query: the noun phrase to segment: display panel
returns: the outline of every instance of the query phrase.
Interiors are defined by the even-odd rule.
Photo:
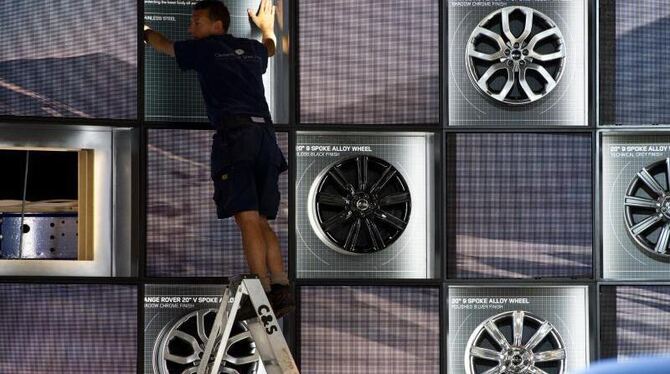
[[[616,358],[623,360],[637,356],[658,355],[667,354],[670,343],[670,332],[667,327],[670,326],[670,286],[602,286],[601,291],[601,357],[606,358]]]
[[[0,186],[0,259],[44,259],[89,260],[92,248],[86,248],[90,244],[86,238],[93,235],[92,228],[89,224],[92,218],[86,208],[93,204],[92,195],[87,199],[87,191],[83,187],[80,195],[80,187],[92,184],[92,165],[93,155],[92,151],[52,150],[29,149],[25,150],[0,148],[0,165],[4,165],[2,186]],[[81,208],[82,225],[79,225]]]
[[[326,1],[310,0],[300,2],[298,14],[300,24],[299,55],[300,122],[316,124],[438,124],[439,118],[439,2],[428,0],[398,1],[386,4],[368,0],[342,0]]]
[[[196,73],[192,71],[181,71],[173,57],[157,53],[153,48],[145,47],[145,119],[149,121],[172,122],[208,122],[205,107]],[[267,70],[263,77],[266,98],[274,123],[288,124],[289,76],[289,0],[277,0],[276,5],[275,33],[277,38],[276,54],[269,59]],[[164,0],[144,0],[144,22],[153,29],[163,34],[172,41],[177,41],[191,39],[188,29],[193,6],[197,0],[172,1]],[[247,9],[258,9],[261,0],[225,0],[231,16],[231,22],[228,33],[236,37],[240,37],[261,40],[261,32],[248,17]]]
[[[226,288],[226,285],[146,285],[144,303],[144,374],[172,374],[195,373],[200,363],[199,359],[204,351]],[[220,369],[221,373],[265,374],[255,343],[249,331],[249,321],[239,321],[234,324]],[[213,364],[215,355],[211,359]]]
[[[137,3],[131,0],[108,2],[85,0],[74,2],[57,1],[13,0],[0,2],[0,23],[3,35],[0,41],[0,116],[75,117],[109,119],[135,119],[137,115]]]
[[[592,220],[593,216],[592,197],[593,187],[591,134],[521,134],[498,133],[494,134],[459,134],[448,137],[447,152],[448,168],[454,172],[446,181],[453,206],[449,206],[451,229],[455,232],[448,260],[450,275],[462,278],[590,277],[592,273]]]
[[[613,134],[605,132],[602,136],[601,156],[602,172],[601,188],[602,192],[602,239],[603,277],[614,279],[670,279],[670,250],[668,246],[670,234],[670,220],[667,209],[670,203],[670,188],[668,168],[670,155],[670,137],[659,135],[634,135],[630,133]]]
[[[600,0],[599,35],[600,50],[599,63],[599,81],[600,125],[637,125],[670,124],[670,108],[667,104],[667,97],[670,73],[667,62],[670,58],[670,51],[666,48],[656,46],[665,46],[670,39],[670,4],[660,0],[644,0],[640,1],[622,0]]]
[[[428,134],[410,133],[386,133],[349,135],[321,132],[299,132],[296,148],[298,174],[296,188],[297,278],[431,278],[434,273],[433,249],[434,215],[428,208],[434,200],[432,168],[432,136]]]
[[[336,372],[357,374],[378,373],[399,373],[436,374],[440,372],[439,290],[431,288],[393,287],[300,287],[300,345],[301,371],[306,373],[327,374]]]
[[[448,101],[449,125],[462,126],[531,126],[535,127],[565,125],[570,126],[587,126],[588,59],[587,54],[587,13],[588,2],[579,0],[552,2],[541,0],[507,1],[465,1],[448,0]]]
[[[587,286],[565,287],[498,287],[450,286],[447,302],[449,319],[448,358],[448,374],[481,374],[501,371],[513,373],[545,373],[558,374],[571,373],[587,366],[589,359],[589,322]]]
[[[146,275],[152,277],[213,277],[230,276],[248,272],[242,248],[241,236],[233,218],[222,220],[217,219],[215,204],[213,200],[214,189],[210,174],[210,154],[213,131],[203,130],[182,130],[162,129],[148,131],[147,160],[147,220]],[[288,171],[279,177],[279,187],[281,198],[277,219],[270,222],[279,239],[285,264],[288,250]],[[288,133],[277,133],[278,143],[284,154],[288,155]]]
[[[125,128],[87,127],[39,124],[39,125],[24,124],[18,125],[0,125],[0,159],[4,172],[0,189],[0,275],[24,276],[130,276],[137,271],[132,245],[132,229],[134,222],[131,215],[133,174],[137,153],[132,141],[133,131]]]
[[[104,285],[12,284],[0,284],[0,316],[0,344],[3,348],[0,371],[4,373],[29,374],[64,373],[82,374],[99,373],[132,373],[137,371],[137,290],[136,286],[116,285]]]

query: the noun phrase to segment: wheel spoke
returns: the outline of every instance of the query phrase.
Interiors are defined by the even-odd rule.
[[[209,313],[209,310],[205,309],[203,310],[198,310],[196,314],[196,324],[197,332],[198,336],[202,342],[207,343],[208,341],[208,337],[205,330],[205,315]]]
[[[526,344],[525,347],[527,350],[532,351],[547,335],[553,328],[550,323],[545,321],[536,332],[529,340]]]
[[[667,252],[668,239],[670,238],[670,223],[666,223],[662,230],[661,234],[659,236],[655,249],[656,252],[662,254],[666,254]]]
[[[499,352],[489,349],[478,347],[473,347],[470,352],[472,356],[492,361],[495,361],[499,362],[502,360],[502,356]]]
[[[529,64],[525,70],[524,68],[523,75],[524,82],[526,79],[526,73],[528,69],[533,70],[538,72],[544,79],[546,83],[545,88],[546,92],[553,90],[557,83],[551,75],[543,66],[535,64]]]
[[[643,198],[632,196],[626,196],[623,203],[627,206],[631,206],[640,208],[657,209],[657,203],[655,200]]]
[[[360,156],[356,158],[357,167],[358,181],[358,186],[359,190],[364,191],[366,187],[367,183],[368,175],[368,156]]]
[[[350,228],[344,245],[344,248],[349,251],[353,250],[358,241],[358,238],[362,224],[360,217]]]
[[[650,174],[646,168],[643,168],[637,175],[644,183],[646,185],[655,193],[660,196],[664,195],[665,191],[655,178]]]
[[[534,354],[534,362],[542,362],[562,360],[566,357],[564,349],[557,349],[555,350],[540,352]]]
[[[498,51],[490,54],[481,52],[476,50],[474,45],[470,43],[468,46],[467,52],[469,56],[475,58],[487,61],[495,61],[500,59],[504,57],[504,53],[502,51]]]
[[[332,206],[345,207],[348,201],[345,197],[334,194],[322,192],[318,194],[317,199],[317,203]]]
[[[377,180],[370,190],[370,193],[375,193],[379,191],[384,188],[385,185],[394,177],[397,172],[393,166],[389,164],[382,174],[382,175],[379,180]]]
[[[334,227],[342,224],[346,222],[352,215],[352,213],[347,210],[345,210],[332,217],[322,224],[322,226],[325,231],[329,231]]]
[[[365,218],[365,222],[373,247],[376,251],[380,250],[384,248],[384,242],[380,232],[376,224],[367,218]]]
[[[487,93],[489,90],[487,83],[493,74],[499,70],[503,69],[508,70],[508,84],[510,80],[510,76],[509,71],[504,63],[497,63],[490,66],[487,70],[480,78],[478,81],[478,85],[479,85],[481,89],[485,90]],[[514,82],[513,73],[511,79],[513,85]]]
[[[498,328],[493,321],[488,321],[484,326],[486,330],[489,334],[497,343],[501,348],[502,350],[506,350],[510,348],[509,342]]]
[[[533,366],[533,367],[528,368],[528,373],[531,374],[548,374],[547,372],[539,368]]]
[[[498,44],[499,51],[503,51],[506,47],[505,42],[502,37],[498,34],[488,29],[479,26],[474,30],[474,34],[475,33],[483,35],[496,42],[497,46]]]
[[[394,205],[398,204],[402,204],[410,201],[410,193],[406,191],[403,192],[395,193],[387,195],[383,197],[379,200],[379,205],[382,206]]]
[[[351,184],[346,181],[346,179],[337,168],[333,168],[328,171],[328,175],[332,178],[341,189],[346,192],[349,193],[353,192],[353,186],[351,186]]]
[[[523,43],[530,34],[532,30],[533,20],[533,10],[528,8],[522,8],[522,12],[524,13],[525,17],[525,25],[524,29],[522,33],[517,40],[519,43]]]
[[[546,38],[551,36],[555,36],[559,39],[562,39],[562,35],[560,31],[556,26],[551,28],[543,31],[533,36],[528,44],[527,48],[531,53],[535,53],[534,49],[538,42]]]
[[[502,21],[502,28],[503,32],[507,38],[511,43],[516,43],[517,39],[513,34],[510,27],[509,20],[509,16],[514,8],[508,7],[502,9],[501,15]]]
[[[534,51],[529,51],[528,56],[529,57],[539,61],[546,62],[566,57],[565,56],[565,51],[562,49],[560,49],[556,51],[551,53],[545,54],[541,54]]]
[[[492,368],[482,373],[483,374],[501,374],[505,373],[502,371],[504,370],[502,366],[498,366],[493,368]]]
[[[497,100],[502,100],[506,99],[507,96],[513,87],[515,82],[514,79],[514,73],[511,69],[506,67],[507,73],[507,80],[501,91],[496,94],[491,95],[494,96],[492,97],[499,99]]]
[[[630,228],[631,232],[636,236],[641,234],[653,226],[658,222],[662,220],[661,216],[659,215],[652,215]]]
[[[519,84],[529,100],[533,101],[538,99],[542,96],[540,95],[535,93],[527,82],[525,72],[526,74],[527,69],[522,69],[519,74]]]
[[[407,224],[405,221],[385,211],[381,210],[374,210],[374,216],[379,220],[400,230],[404,230]]]
[[[670,190],[670,158],[666,158],[666,184]]]
[[[513,345],[517,347],[521,347],[522,343],[524,324],[525,313],[522,311],[513,311]]]

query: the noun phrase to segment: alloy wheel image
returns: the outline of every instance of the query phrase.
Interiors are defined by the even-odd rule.
[[[670,158],[655,162],[643,168],[636,175],[632,180],[627,190],[624,199],[625,212],[624,216],[627,229],[629,234],[643,252],[657,260],[670,261],[670,252],[668,248],[670,236]]]
[[[159,335],[154,346],[153,364],[154,374],[192,374],[196,373],[206,346],[218,309],[203,309],[192,312],[165,326]],[[218,374],[253,374],[257,372],[259,356],[254,342],[244,322],[237,322],[234,326],[228,341],[224,357]],[[210,365],[214,360],[215,355],[213,353]],[[214,353],[218,348],[218,344],[214,349]]]
[[[402,235],[409,221],[411,208],[411,198],[408,186],[404,178],[396,168],[380,158],[365,155],[361,155],[340,161],[322,172],[312,186],[308,199],[310,221],[320,239],[331,248],[344,254],[365,254],[378,252],[390,246]]]
[[[469,78],[477,90],[485,96],[502,103],[510,105],[522,105],[536,101],[548,95],[557,85],[563,74],[566,58],[565,44],[562,33],[554,21],[544,14],[534,9],[523,6],[508,6],[492,12],[480,21],[469,37],[466,49],[466,65]]]
[[[558,332],[549,322],[524,311],[517,310],[498,314],[486,320],[477,327],[470,337],[466,347],[465,356],[465,369],[467,374],[565,374],[565,367],[566,353],[564,344]]]

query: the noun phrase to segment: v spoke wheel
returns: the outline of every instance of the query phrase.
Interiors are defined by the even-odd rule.
[[[638,245],[647,255],[659,260],[670,261],[670,250],[668,246],[670,242],[670,158],[652,163],[639,171],[630,183],[624,199],[625,213],[625,221],[629,234]]]
[[[185,374],[196,373],[216,316],[217,309],[202,309],[188,314],[166,326],[160,334],[154,346],[153,365],[155,374]],[[244,322],[239,322],[234,326],[228,341],[223,361],[218,374],[253,374],[257,371],[259,358],[253,341]],[[215,360],[213,353],[210,365]]]
[[[548,322],[527,312],[521,311],[513,311],[499,314],[488,319],[478,326],[471,336],[466,346],[465,359],[466,374],[491,374],[495,373],[516,374],[564,374],[566,354],[564,343],[555,328]]]
[[[466,64],[469,77],[477,90],[486,96],[500,102],[511,105],[525,104],[536,101],[547,95],[556,87],[563,73],[566,57],[564,40],[561,32],[553,21],[541,12],[525,6],[509,6],[491,13],[482,20],[471,34],[466,49]]]
[[[385,249],[397,240],[408,225],[411,207],[411,197],[407,183],[397,169],[384,160],[372,156],[360,155],[339,162],[323,173],[316,181],[309,199],[310,217],[318,235],[327,245],[340,252],[348,254],[374,253]]]

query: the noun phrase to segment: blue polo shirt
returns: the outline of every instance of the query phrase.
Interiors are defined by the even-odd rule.
[[[206,106],[207,114],[211,124],[217,128],[222,118],[238,115],[256,116],[270,118],[270,112],[265,98],[262,77],[267,68],[268,60],[267,50],[263,44],[255,40],[243,38],[236,38],[230,34],[211,36],[203,39],[174,42],[174,51],[177,64],[183,70],[196,70]]]

